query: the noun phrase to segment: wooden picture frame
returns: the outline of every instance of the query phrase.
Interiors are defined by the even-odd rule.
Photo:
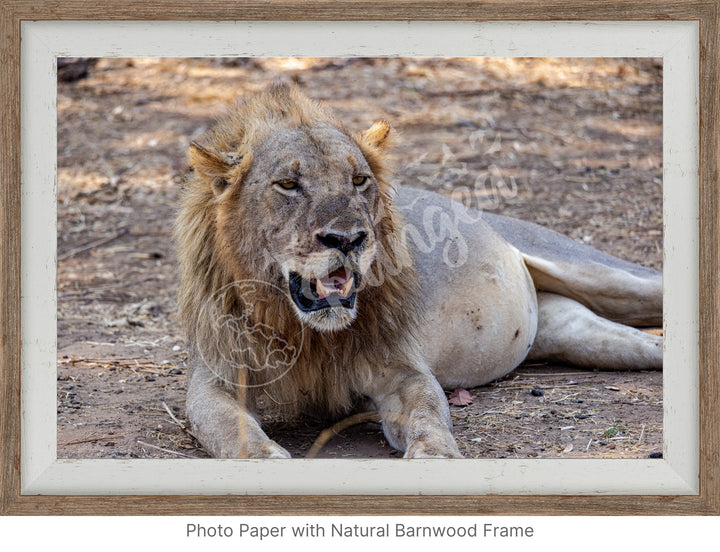
[[[92,3],[80,0],[59,3],[6,0],[0,8],[3,71],[0,77],[1,116],[0,133],[0,296],[0,514],[223,514],[404,514],[558,514],[720,514],[720,467],[716,460],[720,453],[720,408],[719,323],[720,307],[718,292],[720,225],[718,167],[720,156],[720,115],[718,107],[720,84],[718,44],[720,5],[719,1],[662,1],[646,4],[627,1],[600,3],[583,1],[520,3],[505,1],[469,2],[385,2],[366,0],[327,3],[314,1],[286,2],[209,1],[199,5],[195,2],[127,2],[119,5],[101,0]],[[26,21],[216,21],[220,20],[267,21],[275,20],[334,21],[696,21],[699,28],[699,148],[699,334],[699,493],[690,495],[492,495],[484,496],[462,495],[425,496],[411,495],[296,495],[289,501],[286,496],[132,495],[29,495],[21,493],[21,294],[21,89],[21,22]]]

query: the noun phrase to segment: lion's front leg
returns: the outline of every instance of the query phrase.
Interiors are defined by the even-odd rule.
[[[369,396],[374,402],[381,417],[384,433],[390,444],[395,448],[405,452],[404,458],[460,458],[461,454],[453,437],[448,402],[442,389],[430,372],[411,368],[394,370],[386,368],[380,377],[375,378]]]
[[[188,386],[186,408],[192,431],[195,436],[212,456],[218,458],[290,458],[290,454],[283,448],[265,434],[257,420],[236,397],[218,385],[216,379],[208,368],[203,364],[199,364],[194,370]]]

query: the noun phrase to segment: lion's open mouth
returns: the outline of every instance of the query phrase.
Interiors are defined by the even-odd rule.
[[[340,306],[350,309],[354,308],[358,276],[346,268],[342,267],[321,278],[306,279],[296,272],[291,272],[289,278],[289,288],[292,299],[301,311],[310,312],[332,307]]]

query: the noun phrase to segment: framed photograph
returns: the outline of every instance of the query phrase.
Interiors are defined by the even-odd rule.
[[[137,514],[182,514],[719,514],[718,478],[718,317],[718,9],[717,2],[667,2],[641,8],[630,2],[546,4],[519,7],[510,2],[489,4],[346,2],[329,6],[315,2],[223,3],[146,2],[130,5],[9,1],[2,6],[3,53],[10,61],[2,75],[0,281],[3,314],[0,347],[0,510],[5,514],[113,514],[132,504]],[[211,158],[202,139],[228,106],[275,83],[285,82],[333,109],[351,132],[363,132],[378,119],[390,121],[399,136],[391,157],[396,182],[434,191],[480,211],[514,216],[558,230],[585,244],[662,271],[662,372],[644,372],[628,387],[610,372],[526,365],[507,378],[470,394],[458,383],[449,403],[462,458],[403,459],[384,439],[380,424],[291,426],[267,417],[262,426],[296,458],[212,459],[190,432],[184,404],[190,362],[176,310],[177,270],[170,229],[187,175],[203,173],[197,157],[185,158],[190,142]],[[638,404],[647,410],[630,428],[627,411]],[[270,387],[264,399],[270,407],[283,401]],[[427,224],[417,228],[422,244],[434,230]],[[445,257],[462,256],[463,248],[455,242]],[[354,431],[349,441],[335,437],[340,430]]]

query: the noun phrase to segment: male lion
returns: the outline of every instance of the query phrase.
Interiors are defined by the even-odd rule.
[[[394,186],[387,181],[385,154],[393,131],[383,119],[361,134],[350,133],[331,113],[290,86],[277,85],[239,105],[189,149],[194,172],[187,180],[175,229],[180,268],[179,307],[194,358],[186,405],[193,432],[215,457],[287,458],[289,453],[265,434],[255,413],[259,394],[286,416],[308,411],[338,418],[361,406],[378,410],[388,442],[409,457],[459,457],[443,388],[479,386],[503,375],[528,358],[560,360],[582,366],[631,369],[662,367],[662,339],[630,327],[662,324],[662,276],[658,272],[619,260],[533,224],[471,210],[438,194]]]

